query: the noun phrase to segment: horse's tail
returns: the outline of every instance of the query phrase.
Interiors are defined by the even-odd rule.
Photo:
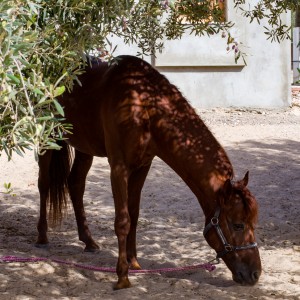
[[[61,150],[53,150],[50,164],[49,169],[50,181],[49,196],[48,200],[49,204],[49,218],[50,224],[54,226],[60,224],[61,221],[67,208],[68,190],[68,175],[69,177],[72,161],[72,154],[70,146],[64,141],[58,141],[57,143],[61,146]]]

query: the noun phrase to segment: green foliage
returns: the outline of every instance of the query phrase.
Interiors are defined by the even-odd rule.
[[[15,195],[17,194],[13,193],[13,189],[11,184],[10,182],[8,183],[4,183],[3,186],[5,190],[4,191],[3,193],[2,191],[3,194],[13,196],[17,196]]]
[[[87,55],[91,54],[109,59],[113,50],[108,39],[112,34],[122,38],[126,44],[136,43],[139,47],[140,55],[153,54],[162,49],[164,36],[168,39],[180,39],[185,30],[190,29],[196,35],[212,35],[222,31],[234,48],[237,59],[242,55],[230,33],[225,34],[234,24],[223,21],[223,11],[217,6],[212,6],[210,1],[200,0],[177,1],[157,0],[33,0],[0,0],[0,154],[4,149],[9,159],[14,151],[21,155],[26,148],[34,149],[36,154],[41,154],[47,149],[59,149],[56,140],[65,138],[65,134],[71,131],[71,125],[65,124],[63,109],[57,99],[67,90],[71,90],[74,82],[84,69]],[[280,13],[289,9],[298,1],[266,1],[260,1],[253,10],[245,10],[245,1],[233,1],[251,21],[268,17],[271,30],[267,33],[271,39],[281,39],[286,38],[287,27],[279,20]]]
[[[75,57],[75,53],[66,52],[58,41],[54,41],[57,36],[53,35],[53,27],[49,24],[47,29],[37,25],[40,19],[42,1],[1,1],[0,6],[0,91],[0,150],[4,150],[10,158],[13,150],[21,155],[25,148],[34,148],[38,154],[48,148],[59,148],[54,141],[63,138],[63,133],[67,131],[70,126],[62,124],[63,111],[55,98],[64,91],[64,86],[70,86],[74,77],[79,71],[66,64],[61,65],[66,69],[61,69],[59,62],[60,55],[67,60]],[[56,67],[51,64],[56,59]],[[68,72],[72,76],[67,76]]]
[[[286,0],[280,1],[268,0],[264,0],[258,1],[253,7],[245,5],[250,1],[240,0],[234,0],[235,7],[239,8],[242,12],[243,16],[250,19],[250,22],[257,21],[260,25],[260,22],[264,19],[268,20],[268,26],[264,26],[266,35],[268,40],[280,42],[285,39],[290,39],[290,26],[282,22],[281,18],[282,14],[291,11],[295,11],[299,8],[300,4],[299,0]]]

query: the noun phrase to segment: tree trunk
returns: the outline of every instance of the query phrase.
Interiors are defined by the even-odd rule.
[[[300,6],[298,6],[296,10],[295,23],[295,27],[300,27]]]

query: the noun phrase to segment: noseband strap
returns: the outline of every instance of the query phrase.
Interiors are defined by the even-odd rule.
[[[222,257],[228,253],[230,252],[249,249],[257,247],[257,243],[250,243],[246,245],[238,246],[234,246],[228,243],[219,225],[219,217],[221,210],[222,209],[218,206],[213,217],[211,219],[210,223],[208,223],[204,229],[203,234],[205,237],[206,235],[210,229],[215,228],[216,231],[219,237],[222,242],[224,247],[224,251],[217,251],[217,255],[216,257],[217,259]]]

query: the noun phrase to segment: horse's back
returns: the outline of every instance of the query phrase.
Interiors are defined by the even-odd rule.
[[[106,156],[124,160],[129,165],[137,165],[149,164],[153,157],[158,154],[158,148],[171,147],[175,136],[169,133],[178,131],[178,127],[182,132],[191,124],[183,125],[196,119],[199,123],[198,117],[178,89],[148,63],[139,58],[131,56],[120,56],[111,64],[95,61],[80,78],[83,87],[77,85],[71,93],[63,97],[67,120],[74,125],[73,133],[70,137],[70,144],[82,152],[96,156]]]
[[[76,85],[71,93],[63,96],[61,102],[65,109],[67,122],[70,122],[73,126],[73,134],[69,136],[70,145],[82,152],[96,156],[121,157],[130,165],[138,165],[149,164],[153,157],[153,149],[150,150],[151,146],[151,139],[149,117],[148,112],[150,97],[154,90],[153,85],[151,81],[155,75],[160,74],[156,71],[146,62],[138,58],[130,56],[120,56],[111,64],[99,61],[94,61],[79,78],[81,85]]]

